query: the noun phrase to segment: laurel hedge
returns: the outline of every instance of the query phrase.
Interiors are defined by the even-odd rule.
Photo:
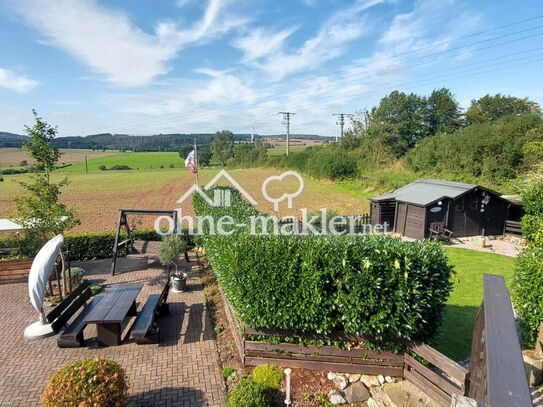
[[[247,324],[255,328],[278,328],[301,332],[331,333],[341,331],[366,337],[369,343],[381,347],[407,340],[426,340],[435,335],[440,326],[443,307],[452,288],[450,278],[453,271],[440,244],[428,241],[405,242],[397,238],[381,235],[329,236],[305,236],[249,235],[247,228],[237,228],[231,236],[205,236],[203,242],[208,259],[226,296],[237,314]],[[195,197],[194,204],[197,215],[231,216],[239,223],[244,223],[255,210],[236,195],[231,208],[213,208],[199,197]]]
[[[512,283],[512,296],[516,311],[520,318],[524,342],[527,347],[532,347],[536,339],[539,325],[543,322],[543,179],[539,179],[531,184],[523,191],[522,196],[526,213],[522,219],[522,230],[527,242],[527,248],[520,253],[516,260]]]

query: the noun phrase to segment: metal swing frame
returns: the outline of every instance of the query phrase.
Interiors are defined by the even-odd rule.
[[[133,244],[134,240],[131,234],[132,231],[128,223],[127,215],[154,216],[169,216],[173,219],[174,225],[173,230],[173,234],[177,233],[178,218],[178,214],[176,210],[160,210],[138,209],[119,209],[119,216],[116,229],[115,240],[112,253],[112,260],[111,273],[113,277],[115,274],[117,257],[117,253],[120,247],[126,246],[129,243]],[[127,237],[126,239],[120,242],[119,241],[120,234],[123,227],[124,227]]]

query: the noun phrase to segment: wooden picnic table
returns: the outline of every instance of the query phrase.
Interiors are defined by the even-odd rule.
[[[103,295],[101,300],[93,310],[89,313],[85,319],[86,324],[94,323],[97,327],[97,338],[100,343],[109,346],[118,346],[121,342],[121,335],[130,317],[137,315],[136,298],[144,285],[140,283],[131,283],[127,284],[118,284],[114,285]]]

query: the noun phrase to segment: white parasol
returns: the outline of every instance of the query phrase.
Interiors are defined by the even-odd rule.
[[[28,286],[30,301],[32,305],[40,315],[40,320],[32,324],[25,329],[25,337],[30,338],[35,338],[47,336],[53,333],[51,326],[47,322],[43,308],[43,303],[46,289],[46,285],[63,242],[63,235],[57,235],[46,243],[40,250],[36,256],[31,267],[28,280]]]

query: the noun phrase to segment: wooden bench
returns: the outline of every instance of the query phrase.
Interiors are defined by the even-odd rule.
[[[57,341],[58,347],[76,347],[84,345],[83,330],[85,326],[81,324],[84,318],[101,298],[99,297],[94,298],[89,305],[87,302],[92,296],[91,284],[86,279],[75,289],[48,314],[46,318],[51,324],[54,332],[58,332],[61,328],[65,327],[68,322],[72,317],[80,308],[85,307],[80,314],[60,336]]]
[[[87,324],[85,320],[86,316],[94,309],[101,299],[101,295],[93,298],[89,304],[85,306],[81,312],[71,324],[62,332],[57,341],[57,345],[61,348],[72,347],[80,347],[84,346],[84,338],[83,331]]]
[[[158,316],[169,314],[169,307],[167,303],[167,299],[170,287],[170,284],[168,280],[161,294],[153,294],[149,296],[143,308],[140,312],[132,329],[132,335],[137,344],[147,344],[158,343],[160,339],[160,335],[158,323]]]

